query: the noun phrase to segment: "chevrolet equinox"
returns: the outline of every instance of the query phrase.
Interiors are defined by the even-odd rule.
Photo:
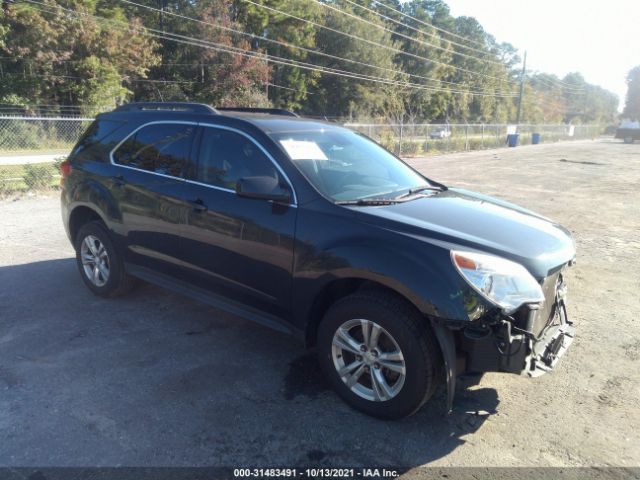
[[[194,103],[131,103],[98,116],[62,165],[62,215],[66,232],[75,249],[77,264],[83,282],[95,295],[114,297],[130,290],[134,277],[176,291],[237,315],[299,337],[307,346],[316,348],[322,370],[337,393],[354,408],[380,418],[401,418],[416,412],[433,394],[439,383],[446,383],[448,409],[453,406],[456,377],[462,373],[495,371],[536,376],[552,370],[573,339],[574,327],[567,317],[565,270],[575,259],[575,245],[567,229],[531,211],[485,195],[446,186],[423,175],[365,136],[333,124],[306,119],[280,109],[216,108]]]

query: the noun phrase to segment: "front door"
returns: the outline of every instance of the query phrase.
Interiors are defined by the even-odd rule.
[[[282,182],[288,182],[264,149],[248,135],[232,129],[202,126],[196,154],[197,161],[187,188],[186,199],[201,206],[191,211],[181,244],[183,258],[188,265],[190,280],[203,288],[285,319],[290,308],[295,224],[297,210],[294,205],[280,205],[267,200],[243,198],[234,193],[238,178],[253,176],[272,176]]]

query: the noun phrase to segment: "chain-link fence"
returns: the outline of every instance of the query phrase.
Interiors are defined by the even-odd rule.
[[[0,195],[14,192],[50,188],[59,184],[59,164],[65,157],[93,119],[68,117],[30,117],[0,116]],[[507,134],[515,132],[515,126],[503,124],[440,124],[344,123],[346,127],[364,133],[390,150],[404,157],[426,155],[448,152],[503,147],[507,145]],[[603,132],[603,127],[595,125],[519,125],[518,130],[520,145],[542,142],[552,142],[564,140],[595,138]]]
[[[0,195],[19,191],[40,190],[54,187],[59,184],[59,165],[88,126],[93,119],[89,118],[68,117],[28,117],[0,116]]]
[[[592,139],[603,133],[604,127],[597,125],[523,125],[518,126],[502,124],[374,124],[348,123],[345,126],[363,133],[397,154],[404,157],[419,156],[450,152],[504,147],[508,146],[508,135],[518,132],[518,145],[529,145],[533,143],[554,142],[565,140]]]
[[[65,117],[22,117],[0,116],[0,155],[55,151],[68,152],[93,120],[92,118]]]

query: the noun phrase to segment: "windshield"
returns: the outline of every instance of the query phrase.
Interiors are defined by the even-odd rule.
[[[283,149],[294,163],[319,192],[336,202],[355,201],[364,199],[393,198],[429,184],[427,180],[374,142],[356,133],[346,130],[332,130],[280,133],[270,135]]]

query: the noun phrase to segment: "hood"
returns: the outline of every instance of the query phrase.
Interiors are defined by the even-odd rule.
[[[414,236],[449,249],[471,249],[504,257],[522,264],[536,279],[542,279],[552,271],[575,258],[575,247],[570,233],[562,226],[542,216],[513,204],[480,194],[460,189],[450,189],[431,196],[426,196],[409,201],[380,207],[357,207],[355,213],[369,223],[376,223],[382,227]]]

